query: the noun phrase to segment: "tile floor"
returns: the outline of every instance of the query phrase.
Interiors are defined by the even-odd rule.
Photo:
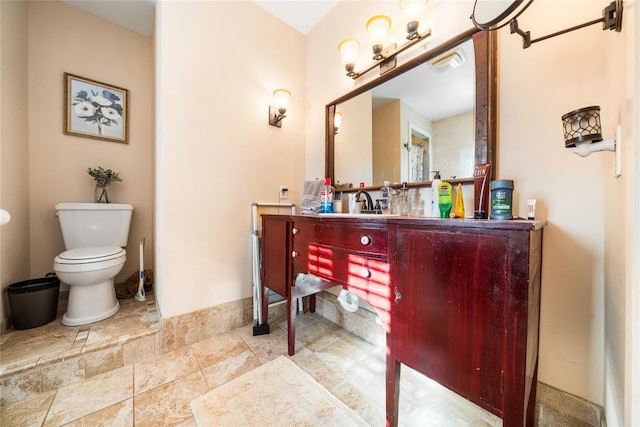
[[[271,320],[271,334],[254,337],[249,325],[182,348],[167,354],[142,360],[77,381],[0,408],[0,426],[113,426],[196,426],[190,407],[191,401],[224,383],[286,353],[286,320],[281,317]],[[306,314],[297,320],[296,353],[291,359],[372,426],[384,426],[384,347],[370,344],[317,314]],[[400,424],[406,426],[489,426],[502,424],[499,419],[419,374],[403,367],[401,385]],[[591,425],[574,419],[551,417],[556,409],[539,402],[538,412],[546,415],[544,422],[537,422],[541,426],[586,426]],[[32,346],[40,348],[38,355],[47,350],[37,346],[35,337],[22,349],[22,353],[30,353]],[[92,324],[88,336],[94,328],[116,321],[112,319]],[[53,323],[40,328],[70,329]],[[10,349],[0,347],[3,354],[1,368],[6,369],[4,354]],[[132,308],[123,303],[121,318]],[[43,336],[43,342],[51,342]]]

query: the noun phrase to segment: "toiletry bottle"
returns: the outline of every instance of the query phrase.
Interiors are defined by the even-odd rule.
[[[488,207],[492,165],[491,163],[476,165],[474,169],[474,219],[488,219]]]
[[[504,220],[509,220],[513,219],[512,212],[512,195],[514,187],[514,180],[497,180],[490,183],[491,197],[491,219]]]
[[[452,188],[451,184],[446,182],[442,182],[438,187],[438,205],[440,213],[440,218],[449,218],[452,206]]]
[[[409,194],[406,182],[402,182],[402,187],[400,191],[400,196],[397,197],[399,198],[398,205],[398,212],[400,216],[409,216],[411,207],[410,203]]]
[[[465,211],[462,190],[462,184],[458,183],[457,191],[456,195],[455,212],[455,217],[460,218],[464,218],[465,216]]]
[[[399,210],[400,193],[401,193],[400,189],[396,189],[390,188],[390,197],[388,202],[389,204],[389,214],[393,214],[395,215],[400,213]]]
[[[434,175],[431,185],[431,209],[430,216],[434,218],[440,218],[440,212],[438,204],[439,203],[438,198],[438,188],[442,183],[439,171],[433,171]]]
[[[389,181],[384,181],[384,186],[380,190],[380,197],[379,201],[381,209],[383,214],[389,213],[390,201],[392,194]]]
[[[320,211],[322,213],[333,213],[334,211],[333,205],[334,193],[334,188],[331,184],[331,178],[325,178],[325,183],[322,187],[320,193],[321,204]]]

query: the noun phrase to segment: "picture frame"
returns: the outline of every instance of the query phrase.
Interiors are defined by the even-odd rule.
[[[129,118],[129,90],[65,72],[64,77],[64,134],[128,144]]]

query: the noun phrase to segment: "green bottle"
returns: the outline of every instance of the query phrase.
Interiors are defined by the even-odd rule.
[[[452,206],[452,187],[450,183],[446,182],[442,182],[438,187],[438,205],[440,212],[440,218],[449,218]]]

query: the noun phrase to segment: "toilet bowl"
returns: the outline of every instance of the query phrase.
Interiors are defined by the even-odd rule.
[[[54,259],[54,270],[60,280],[70,286],[68,306],[67,311],[63,316],[62,323],[67,326],[76,326],[96,322],[110,317],[119,311],[119,303],[116,297],[114,283],[114,278],[122,269],[126,260],[126,251],[119,247],[82,248],[74,249],[63,252]]]
[[[114,284],[115,276],[122,270],[127,259],[124,247],[127,243],[133,206],[128,204],[82,203],[58,203],[55,208],[60,224],[66,251],[54,258],[53,269],[61,282],[69,286],[69,293],[67,310],[62,319],[62,323],[67,326],[77,326],[100,321],[112,316],[119,311],[119,303],[116,297]]]

